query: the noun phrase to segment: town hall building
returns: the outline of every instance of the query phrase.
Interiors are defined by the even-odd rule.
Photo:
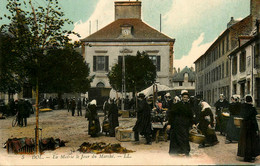
[[[156,67],[157,71],[157,77],[156,82],[165,85],[170,86],[170,79],[169,79],[173,72],[173,50],[175,39],[169,37],[153,28],[142,21],[141,16],[141,1],[115,1],[115,21],[96,32],[81,40],[83,43],[82,50],[82,54],[90,68],[90,76],[96,75],[95,76],[88,94],[91,99],[91,95],[100,96],[106,98],[109,94],[111,87],[107,75],[109,71],[118,61],[122,56],[131,55],[135,56],[138,52],[146,52]]]

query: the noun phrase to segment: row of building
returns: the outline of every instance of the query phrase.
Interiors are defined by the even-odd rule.
[[[247,94],[251,94],[255,100],[256,105],[260,107],[260,77],[259,44],[259,30],[260,8],[260,0],[250,0],[250,15],[239,21],[232,18],[227,25],[227,29],[217,38],[204,54],[199,57],[195,62],[196,76],[196,86],[195,90],[197,94],[203,95],[204,99],[211,104],[214,104],[218,98],[220,94],[224,94],[229,99],[232,94],[237,94],[243,97]]]

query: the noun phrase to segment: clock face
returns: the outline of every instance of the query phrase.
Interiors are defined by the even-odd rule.
[[[130,29],[123,29],[122,32],[123,35],[130,35]]]

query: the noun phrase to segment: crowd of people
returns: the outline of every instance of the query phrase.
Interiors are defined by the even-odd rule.
[[[190,130],[194,128],[198,129],[204,135],[205,139],[199,144],[198,148],[203,148],[213,146],[219,143],[216,133],[217,132],[226,137],[225,144],[234,143],[238,143],[238,147],[237,156],[243,157],[244,161],[251,162],[260,154],[259,130],[256,118],[257,112],[252,103],[254,101],[250,95],[246,96],[243,103],[240,102],[240,97],[237,95],[232,95],[230,104],[225,98],[223,94],[220,94],[220,98],[214,105],[216,109],[215,112],[209,104],[205,101],[203,101],[202,96],[198,95],[194,98],[190,97],[188,91],[182,91],[181,96],[176,96],[172,99],[169,93],[163,96],[158,97],[154,104],[149,97],[146,99],[144,94],[139,94],[138,98],[137,113],[137,120],[135,126],[133,127],[135,142],[139,144],[139,134],[145,136],[146,144],[151,145],[152,143],[152,131],[153,133],[151,112],[154,110],[158,113],[166,112],[167,129],[169,130],[169,140],[170,138],[169,153],[172,155],[184,155],[189,156],[190,150],[189,137],[190,139]],[[240,126],[235,126],[234,119],[238,117],[242,120]]]
[[[233,95],[231,98],[231,104],[225,99],[223,94],[220,94],[220,98],[215,104],[216,110],[215,114],[214,114],[210,105],[206,102],[201,99],[201,96],[199,96],[194,100],[189,100],[189,94],[185,91],[181,96],[181,101],[174,104],[170,107],[168,115],[169,115],[168,127],[170,130],[170,143],[169,154],[178,154],[189,155],[190,150],[189,141],[189,130],[193,127],[198,128],[205,137],[205,140],[198,146],[201,148],[215,145],[219,142],[216,135],[216,131],[221,132],[219,133],[226,137],[225,144],[234,143],[238,143],[238,147],[237,156],[243,157],[244,161],[251,162],[260,154],[259,130],[256,118],[257,112],[253,104],[253,98],[249,95],[246,96],[243,103],[240,102],[240,97],[237,95]],[[240,126],[236,126],[233,119],[238,118],[242,119]],[[225,120],[226,116],[228,116],[227,120]]]
[[[241,103],[239,95],[232,95],[230,104],[225,98],[223,94],[220,94],[220,98],[214,105],[216,109],[215,112],[209,104],[201,98],[203,96],[198,95],[194,98],[189,95],[188,91],[183,90],[180,96],[171,97],[169,93],[158,97],[155,101],[148,96],[148,97],[141,93],[138,96],[138,100],[136,108],[137,119],[134,127],[133,128],[135,143],[139,144],[139,135],[143,135],[146,141],[144,144],[151,145],[153,140],[152,113],[154,111],[158,114],[165,114],[165,119],[166,123],[165,127],[168,132],[170,141],[169,150],[169,155],[184,155],[189,156],[190,152],[190,131],[193,127],[200,131],[205,138],[198,146],[200,148],[204,148],[213,146],[219,143],[216,133],[217,132],[226,137],[225,144],[238,143],[238,147],[237,156],[244,157],[244,161],[253,161],[260,153],[259,131],[256,118],[257,112],[252,103],[253,99],[250,95],[246,96],[244,103]],[[115,128],[119,126],[118,115],[119,107],[118,102],[114,99],[109,99],[104,104],[103,109],[105,118],[103,124],[108,119],[109,129],[109,136],[115,137]],[[93,100],[86,105],[86,117],[89,122],[89,128],[88,132],[91,137],[97,137],[101,130],[102,129],[97,112],[96,100]],[[234,120],[237,117],[243,118],[240,127],[235,125]],[[75,100],[72,100],[70,109],[75,110],[77,104]],[[227,120],[225,118],[224,113],[229,113]]]
[[[219,99],[215,104],[215,111],[199,94],[195,97],[191,97],[187,91],[183,90],[180,96],[171,97],[170,92],[160,96],[155,99],[150,96],[146,97],[142,92],[137,96],[137,106],[128,99],[128,104],[125,105],[127,109],[135,107],[137,120],[133,128],[135,143],[139,143],[139,135],[143,135],[146,141],[144,144],[151,145],[153,138],[153,117],[154,113],[164,115],[165,127],[169,136],[167,137],[170,141],[169,150],[169,155],[182,155],[189,156],[190,152],[190,133],[191,129],[198,129],[205,138],[197,147],[202,148],[213,146],[219,143],[216,133],[217,132],[226,137],[225,144],[234,143],[238,143],[238,147],[237,156],[243,157],[244,161],[251,162],[260,154],[260,141],[258,124],[256,117],[257,113],[256,109],[253,105],[253,98],[249,95],[245,96],[244,102],[240,102],[240,95],[232,95],[230,104],[221,93]],[[97,103],[95,99],[89,102],[87,98],[75,98],[67,98],[63,101],[50,98],[47,100],[44,99],[41,104],[47,107],[54,107],[54,105],[59,103],[63,108],[67,108],[74,117],[77,109],[77,115],[82,117],[82,108],[86,109],[85,119],[86,117],[89,123],[88,128],[88,134],[92,137],[97,137],[101,131],[108,132],[110,137],[115,137],[115,128],[119,126],[119,115],[120,101],[109,98],[103,105],[104,117],[103,126],[101,126],[98,114]],[[27,100],[19,99],[21,100],[10,100],[9,104],[10,114],[18,116],[18,122],[19,126],[27,126],[27,119],[33,111],[32,104]],[[242,119],[239,127],[233,122],[238,118]],[[109,127],[105,128],[104,123]]]

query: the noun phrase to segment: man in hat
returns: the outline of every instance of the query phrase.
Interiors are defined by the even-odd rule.
[[[78,116],[82,116],[82,107],[81,98],[78,98],[77,107],[77,114]]]
[[[133,129],[135,138],[136,143],[137,142],[139,142],[139,133],[144,136],[146,140],[146,144],[151,145],[151,136],[152,132],[151,125],[151,109],[145,98],[145,95],[142,93],[140,93],[138,97],[139,99],[139,101],[137,107],[137,120],[135,125]]]
[[[169,111],[169,119],[167,129],[170,129],[170,142],[169,153],[171,154],[184,155],[188,156],[190,151],[189,136],[189,130],[192,125],[193,121],[193,115],[191,107],[189,102],[189,96],[188,92],[184,91],[181,95],[182,97],[181,102],[179,102],[173,105]]]
[[[199,121],[201,110],[202,109],[200,103],[202,100],[202,96],[199,94],[195,96],[194,101],[192,107],[193,105],[193,108],[194,120],[196,124],[200,122]]]
[[[70,107],[72,112],[72,116],[74,116],[76,107],[76,104],[75,97],[71,100],[71,104]]]

